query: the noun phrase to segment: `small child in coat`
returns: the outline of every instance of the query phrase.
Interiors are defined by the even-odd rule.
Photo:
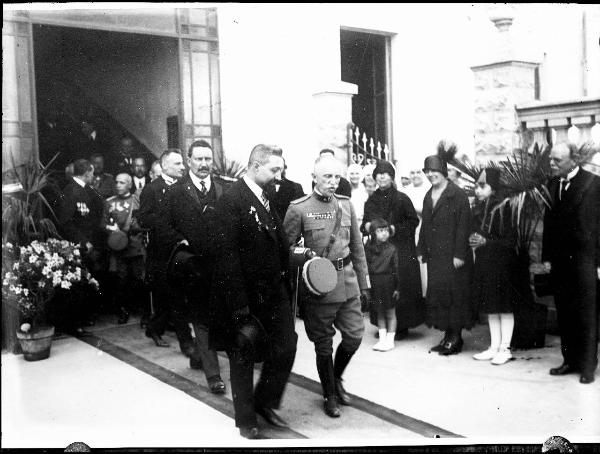
[[[397,324],[395,307],[400,295],[399,289],[398,258],[396,247],[389,241],[390,235],[390,226],[388,222],[380,218],[373,220],[370,227],[371,233],[371,239],[365,247],[366,256],[371,282],[372,308],[376,310],[379,330],[379,342],[373,346],[373,350],[380,351],[388,351],[394,348],[394,340]]]

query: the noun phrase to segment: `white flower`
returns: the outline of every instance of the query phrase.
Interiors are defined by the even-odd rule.
[[[26,288],[24,289],[23,290],[23,294],[26,296],[28,296],[29,292],[30,291]]]
[[[13,248],[13,247],[12,243],[8,242],[5,244],[6,247],[10,249]]]
[[[16,295],[20,295],[22,290],[23,289],[19,286],[15,287],[14,288],[14,292]]]
[[[97,289],[99,288],[99,284],[97,280],[93,278],[92,277],[89,281],[89,283],[95,287]]]
[[[19,268],[19,263],[14,263],[13,265],[13,269],[16,270],[20,269]]]
[[[41,288],[45,287],[45,282],[43,281],[39,281],[38,284],[39,287]]]
[[[35,263],[37,261],[38,257],[37,255],[31,255],[29,258],[29,263]]]
[[[62,281],[61,283],[61,287],[65,289],[69,289],[71,287],[71,283],[67,281]]]

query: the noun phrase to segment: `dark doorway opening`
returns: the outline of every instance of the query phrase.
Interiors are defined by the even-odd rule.
[[[358,85],[358,94],[353,97],[352,104],[352,117],[353,123],[366,133],[367,137],[372,137],[376,143],[387,144],[391,147],[390,132],[388,126],[389,113],[388,88],[388,53],[389,37],[384,35],[346,30],[342,29],[340,33],[341,65],[341,80]]]
[[[178,115],[180,106],[178,44],[176,39],[150,35],[33,24],[33,43],[40,160],[45,164],[60,150],[61,156],[53,166],[59,172],[79,151],[82,119],[92,119],[101,137],[102,146],[108,153],[117,147],[124,136],[133,139],[135,150],[149,160],[159,155],[168,145],[167,118]]]

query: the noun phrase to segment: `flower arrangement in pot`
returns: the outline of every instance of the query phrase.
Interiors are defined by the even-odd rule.
[[[71,305],[83,304],[86,294],[99,288],[98,283],[87,270],[83,263],[78,246],[67,241],[50,238],[44,242],[35,240],[28,245],[16,248],[10,243],[3,244],[3,260],[6,255],[13,255],[14,259],[11,269],[4,272],[2,290],[4,300],[17,306],[21,319],[21,323],[17,333],[26,360],[35,360],[47,358],[50,353],[50,344],[55,329],[50,325],[55,314],[52,309],[57,298],[66,298]],[[42,347],[34,341],[46,338]]]

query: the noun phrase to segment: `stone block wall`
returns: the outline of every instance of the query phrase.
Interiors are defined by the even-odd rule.
[[[473,67],[475,83],[475,120],[474,137],[477,160],[482,162],[501,159],[518,147],[520,142],[518,133],[519,123],[515,106],[518,104],[533,101],[535,97],[535,72],[536,64],[516,61],[509,61],[477,67]]]

